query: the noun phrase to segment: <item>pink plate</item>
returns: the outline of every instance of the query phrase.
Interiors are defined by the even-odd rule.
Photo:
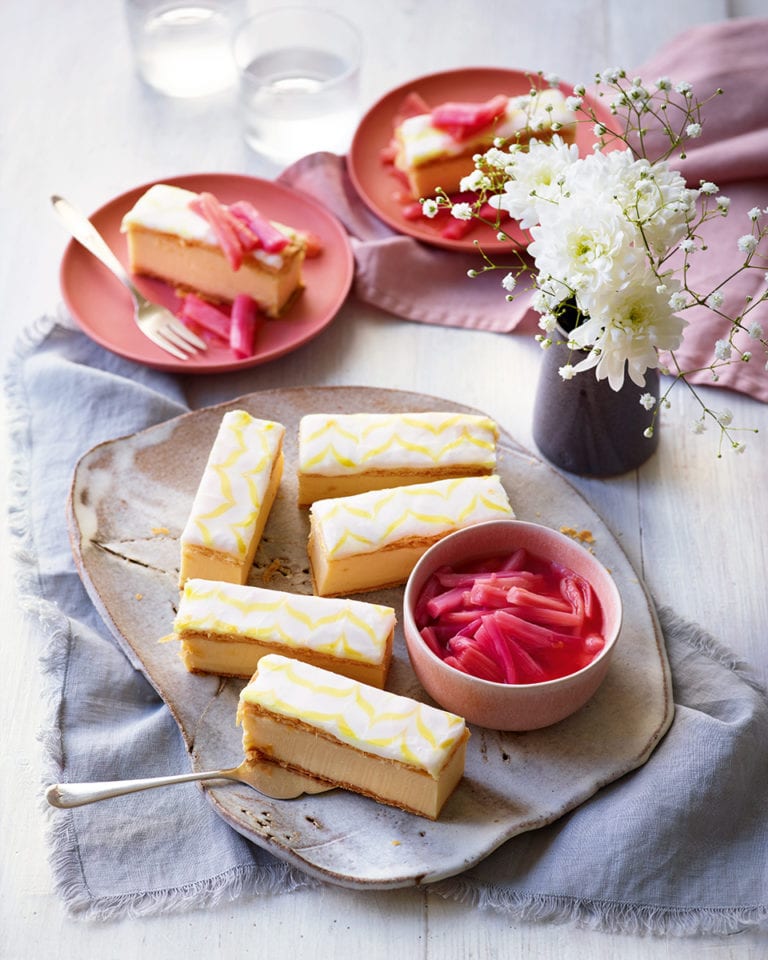
[[[456,250],[473,250],[476,240],[488,251],[508,247],[508,241],[499,241],[492,229],[479,224],[462,239],[446,239],[440,235],[441,221],[424,218],[409,220],[403,216],[402,207],[397,195],[405,189],[403,181],[382,159],[382,151],[390,144],[395,118],[405,97],[410,93],[417,93],[431,106],[450,100],[482,101],[500,93],[515,97],[531,90],[533,74],[498,68],[466,68],[421,77],[392,90],[376,103],[361,120],[351,145],[348,158],[349,173],[356,190],[370,210],[395,230],[435,246]],[[577,129],[576,142],[582,155],[592,152],[592,145],[595,140],[592,123],[580,123]],[[612,119],[602,104],[586,96],[585,101],[607,127],[612,127]],[[562,82],[560,88],[567,96],[572,93],[573,86]],[[514,237],[513,231],[508,227],[507,232]]]
[[[161,181],[198,192],[209,191],[227,204],[243,198],[254,203],[265,215],[318,236],[323,248],[320,256],[304,261],[305,290],[282,318],[267,321],[258,334],[256,355],[239,360],[224,343],[211,338],[208,349],[184,361],[175,359],[147,339],[133,323],[131,298],[119,281],[74,239],[67,247],[61,265],[60,280],[64,302],[85,333],[102,346],[126,358],[162,370],[192,374],[221,372],[247,368],[279,357],[310,341],[332,321],[345,299],[352,283],[354,262],[347,236],[341,224],[318,202],[279,184],[243,175],[214,173],[179,176]],[[145,184],[117,197],[96,211],[90,218],[123,263],[127,265],[126,241],[119,229],[123,216],[151,184]],[[150,299],[176,310],[179,302],[172,288],[159,281],[136,277],[136,286]]]

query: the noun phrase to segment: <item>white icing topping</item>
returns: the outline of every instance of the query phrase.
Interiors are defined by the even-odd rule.
[[[178,237],[183,240],[217,246],[218,241],[214,232],[205,218],[193,212],[189,205],[198,195],[192,191],[166,184],[155,184],[145,192],[123,218],[121,228],[124,232],[130,225],[137,226]],[[268,253],[257,248],[248,255],[276,269],[280,269],[283,264],[283,257],[278,253]],[[292,232],[284,230],[290,237]],[[274,224],[280,230],[282,225]]]
[[[319,531],[328,556],[334,559],[372,553],[404,539],[423,537],[438,537],[454,530],[503,516],[514,516],[505,491],[497,475],[486,477],[455,478],[367,492],[347,497],[315,501],[310,510],[313,528]]]
[[[281,449],[285,428],[279,423],[255,419],[244,411],[231,411],[224,415],[193,502],[190,515],[181,537],[182,545],[201,546],[242,559],[246,556],[269,483],[275,461]]]
[[[387,641],[395,626],[395,613],[393,608],[361,601],[315,597],[228,583],[191,579],[185,584],[174,626],[175,632],[193,631],[216,635],[234,635],[316,651],[350,660],[381,664],[387,649]]]
[[[525,95],[509,99],[505,115],[485,129],[463,141],[457,141],[447,132],[432,126],[430,114],[423,114],[406,118],[397,130],[401,154],[397,162],[403,168],[419,166],[444,156],[458,156],[473,148],[489,147],[495,138],[512,139],[520,132],[528,129],[549,135],[553,122],[567,128],[575,124],[575,114],[567,109],[563,94],[558,89],[548,88],[533,96]]]
[[[268,655],[260,660],[257,672],[241,693],[241,702],[262,706],[271,712],[307,723],[364,752],[424,769],[436,779],[456,744],[465,736],[465,721],[461,717],[402,696],[375,688],[299,661],[277,655]]]
[[[314,414],[303,417],[299,429],[299,469],[301,473],[325,476],[350,475],[378,469],[409,469],[426,466],[459,465],[494,469],[496,461],[495,448],[498,431],[495,423],[487,417],[446,412],[332,415]]]

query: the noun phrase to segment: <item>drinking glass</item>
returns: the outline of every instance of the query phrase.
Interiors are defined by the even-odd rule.
[[[239,77],[241,118],[245,140],[253,150],[275,163],[287,164],[306,154],[317,151],[346,152],[358,118],[358,107],[361,40],[356,27],[344,18],[324,10],[299,6],[276,8],[253,16],[242,25],[235,38],[234,55]]]
[[[237,78],[232,52],[233,34],[243,15],[244,0],[125,0],[126,19],[139,75],[153,89],[170,97],[188,98],[217,94],[234,86]]]

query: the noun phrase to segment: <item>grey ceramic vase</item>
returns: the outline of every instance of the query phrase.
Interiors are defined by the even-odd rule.
[[[557,372],[564,364],[578,362],[578,356],[563,343],[555,343],[544,352],[534,407],[533,436],[538,449],[549,462],[566,471],[583,476],[604,477],[620,475],[638,467],[651,457],[658,447],[658,420],[651,438],[642,435],[652,422],[652,411],[647,411],[639,402],[642,395],[648,392],[658,399],[659,379],[658,370],[647,370],[645,387],[638,387],[627,378],[619,391],[614,391],[605,380],[597,381],[593,371],[586,371],[566,381]]]

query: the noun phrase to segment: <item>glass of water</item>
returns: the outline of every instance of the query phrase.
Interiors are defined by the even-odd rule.
[[[233,34],[243,15],[244,0],[125,0],[126,19],[139,75],[153,89],[168,96],[186,98],[217,94],[235,86],[237,75],[232,53]]]
[[[255,15],[242,25],[235,38],[234,55],[239,75],[241,113],[245,140],[252,149],[274,163],[284,165],[315,151],[345,152],[349,145],[358,119],[361,41],[357,28],[344,18],[324,10],[299,6],[278,8]]]

